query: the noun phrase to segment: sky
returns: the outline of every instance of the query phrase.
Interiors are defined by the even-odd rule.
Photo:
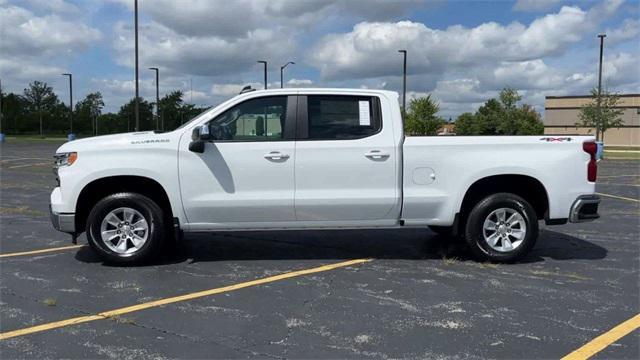
[[[182,89],[186,101],[202,106],[216,105],[237,94],[245,84],[262,89],[263,69],[257,60],[269,61],[269,87],[279,87],[280,66],[289,61],[296,62],[285,69],[285,87],[346,87],[402,90],[402,56],[397,50],[408,49],[408,97],[431,95],[440,103],[440,116],[454,119],[463,112],[473,111],[507,85],[518,90],[525,101],[543,113],[545,96],[587,94],[597,83],[599,44],[597,34],[606,32],[603,77],[603,85],[612,92],[640,94],[640,0],[563,1],[559,0],[471,1],[378,0],[139,0],[140,95],[153,102],[155,97],[155,75],[148,67],[160,68],[160,94]],[[134,96],[134,63],[133,0],[0,0],[0,76],[4,90],[20,93],[34,80],[47,82],[65,103],[68,98],[68,81],[61,73],[72,72],[74,77],[74,101],[80,100],[89,92],[100,91],[106,101],[105,111],[114,111]]]

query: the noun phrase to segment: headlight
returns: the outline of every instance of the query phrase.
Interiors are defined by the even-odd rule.
[[[54,155],[55,163],[54,161],[54,166],[56,169],[61,167],[68,166],[72,165],[77,159],[77,153],[75,152],[69,152],[67,153],[58,153]]]

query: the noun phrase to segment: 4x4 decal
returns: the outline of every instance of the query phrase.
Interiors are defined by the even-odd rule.
[[[568,142],[572,141],[572,138],[570,137],[544,137],[539,139],[542,141],[553,142],[561,142],[568,141]]]

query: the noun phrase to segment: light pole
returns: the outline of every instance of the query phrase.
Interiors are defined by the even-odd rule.
[[[140,131],[139,122],[139,79],[138,56],[138,0],[134,0],[134,23],[135,31],[134,29],[135,35],[135,131]]]
[[[295,64],[295,62],[290,61],[280,67],[280,76],[281,88],[283,88],[283,72],[284,68],[285,68],[290,64]]]
[[[602,76],[603,54],[603,45],[606,34],[599,34],[598,37],[600,40],[599,66],[598,90],[598,96],[597,103],[599,119],[599,123],[596,124],[596,140],[599,141],[601,136],[600,131],[602,118],[601,117],[601,107],[600,109],[601,101],[601,90]]]
[[[159,105],[159,69],[156,67],[151,67],[148,69],[155,71],[156,92],[156,129],[159,129],[159,120],[160,116]]]
[[[407,50],[398,50],[399,53],[403,53],[403,102],[402,106],[403,112],[403,119],[404,119],[406,112],[406,86],[407,66]]]
[[[72,74],[70,73],[64,73],[63,76],[68,76],[69,80],[69,93],[70,99],[69,103],[70,117],[70,134],[68,134],[68,139],[72,141],[75,137],[73,133],[73,93],[72,78]]]
[[[4,142],[5,138],[4,134],[2,131],[2,122],[3,118],[2,105],[2,95],[3,97],[2,91],[1,78],[0,81],[0,143]]]
[[[261,63],[264,64],[264,88],[266,91],[267,87],[267,61],[263,61],[257,61],[257,63]]]

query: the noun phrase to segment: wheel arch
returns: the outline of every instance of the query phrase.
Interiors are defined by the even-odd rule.
[[[122,175],[120,176],[110,176],[96,179],[84,186],[80,193],[76,202],[75,217],[75,227],[78,233],[83,232],[86,226],[87,218],[91,210],[98,201],[111,194],[122,192],[134,192],[146,196],[158,204],[164,213],[164,217],[171,223],[174,216],[170,201],[167,193],[163,186],[155,180],[147,177],[135,175]]]
[[[539,180],[529,175],[517,174],[501,174],[483,177],[477,180],[469,186],[462,199],[459,209],[459,216],[463,219],[481,199],[492,194],[504,192],[512,193],[521,197],[531,204],[536,213],[537,219],[544,219],[548,217],[549,205],[549,199],[547,190]]]

